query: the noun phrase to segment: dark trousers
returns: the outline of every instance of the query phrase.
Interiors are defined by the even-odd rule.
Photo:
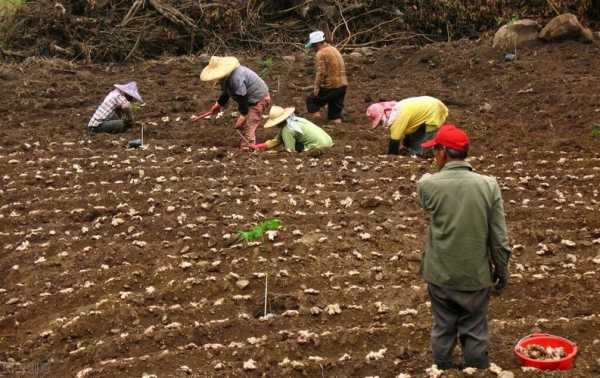
[[[432,150],[424,150],[421,146],[422,143],[433,138],[436,132],[426,132],[427,127],[424,123],[413,133],[405,136],[403,140],[403,146],[407,148],[411,154],[423,157],[431,157],[428,155],[432,155]]]
[[[472,367],[480,369],[488,368],[490,364],[488,356],[488,328],[487,317],[490,293],[490,288],[474,291],[459,291],[441,287],[429,283],[428,289],[433,317],[433,325],[431,335],[431,343],[434,362],[441,369],[453,368],[452,353],[458,339],[463,352],[464,367]]]
[[[306,100],[307,111],[310,113],[314,113],[320,110],[323,106],[327,105],[328,109],[328,120],[341,119],[344,106],[344,101],[346,93],[346,86],[332,89],[324,88],[320,88],[317,96],[313,95],[309,96]]]
[[[132,123],[126,120],[117,119],[115,120],[110,120],[102,122],[98,126],[90,128],[90,132],[95,133],[102,133],[100,132],[109,133],[121,133],[126,131],[130,128]]]

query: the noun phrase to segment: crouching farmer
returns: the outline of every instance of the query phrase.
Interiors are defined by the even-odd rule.
[[[469,143],[467,135],[461,130],[451,125],[443,125],[433,139],[423,144],[424,148],[434,148],[435,161],[440,171],[432,175],[426,175],[417,182],[417,189],[421,206],[431,218],[421,265],[421,274],[427,283],[433,317],[433,327],[431,333],[431,344],[434,362],[441,369],[472,367],[480,369],[489,368],[488,347],[489,338],[487,317],[491,288],[500,293],[506,286],[508,277],[507,266],[512,251],[508,245],[504,210],[499,186],[494,178],[474,173],[470,164],[464,161],[468,153]],[[457,366],[453,364],[452,353],[457,341],[461,344],[464,362]]]
[[[445,121],[448,115],[448,109],[440,100],[427,96],[407,98],[398,102],[394,101],[376,103],[369,106],[367,110],[367,115],[371,120],[372,129],[382,125],[389,129],[390,135],[388,154],[408,153],[420,156],[424,156],[425,151],[421,148],[421,143],[431,139],[437,130]]]
[[[103,132],[110,133],[120,133],[130,129],[134,122],[133,112],[131,102],[143,102],[142,97],[140,96],[136,82],[130,82],[124,85],[114,84],[115,89],[108,94],[93,115],[88,124],[89,131],[93,133]]]
[[[333,145],[332,138],[322,129],[308,120],[294,115],[295,107],[284,108],[277,106],[273,106],[270,111],[268,120],[265,124],[264,128],[279,127],[279,132],[275,138],[264,143],[250,146],[256,150],[265,150],[273,148],[283,144],[286,151],[291,152],[300,152],[329,147]]]

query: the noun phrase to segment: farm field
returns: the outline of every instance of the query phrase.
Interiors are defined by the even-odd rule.
[[[364,112],[370,102],[426,94],[440,98],[451,109],[448,121],[466,129],[472,140],[470,163],[479,171],[497,177],[502,188],[513,255],[508,289],[491,304],[491,361],[519,377],[589,377],[600,375],[600,136],[594,135],[593,125],[600,122],[600,71],[598,46],[572,42],[536,45],[520,52],[517,61],[507,62],[485,40],[434,44],[419,50],[369,50],[345,56],[351,83],[346,102],[346,124],[326,127],[336,145],[327,151],[294,155],[281,152],[245,153],[238,151],[230,104],[223,119],[191,123],[190,114],[207,109],[219,93],[198,78],[207,56],[169,58],[126,65],[82,65],[56,60],[30,59],[22,63],[0,65],[4,93],[0,100],[0,376],[37,373],[51,377],[229,377],[233,376],[308,377],[426,376],[432,363],[429,342],[431,319],[426,288],[418,273],[427,220],[417,202],[415,181],[425,172],[435,172],[431,161],[405,156],[388,156],[385,130],[370,130]],[[113,83],[136,80],[146,103],[136,114],[144,126],[145,149],[127,150],[128,140],[140,137],[137,128],[124,135],[87,135],[84,126]],[[294,106],[303,115],[305,93],[295,89],[313,83],[312,56],[298,54],[264,64],[264,57],[240,57],[241,62],[264,74],[275,105]],[[575,369],[562,373],[523,372],[511,349],[520,338],[536,331],[558,334],[579,344]],[[284,223],[275,236],[247,244],[230,242],[237,231],[274,216]],[[273,130],[260,129],[259,142],[273,135]],[[264,313],[265,280],[268,280],[267,317]],[[495,377],[490,371],[478,371],[473,377]],[[446,377],[463,377],[466,373],[449,370]]]

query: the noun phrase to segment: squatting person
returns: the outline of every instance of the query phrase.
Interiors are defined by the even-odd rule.
[[[316,51],[315,60],[316,77],[315,77],[313,93],[306,100],[307,111],[310,113],[316,113],[316,117],[320,117],[320,109],[327,104],[328,119],[336,123],[341,123],[343,115],[344,101],[348,84],[343,57],[337,49],[326,42],[322,30],[310,33],[308,42],[305,48],[312,48]]]
[[[294,115],[295,107],[284,108],[277,106],[273,106],[270,111],[269,118],[265,124],[264,128],[278,127],[279,131],[276,137],[263,143],[250,146],[254,149],[259,150],[265,150],[273,148],[283,144],[286,151],[291,152],[299,152],[330,147],[333,145],[332,138],[322,129],[313,123],[303,118]]]
[[[434,159],[440,171],[432,175],[426,175],[417,182],[417,189],[421,206],[431,217],[421,267],[421,275],[427,283],[433,317],[433,327],[431,333],[431,344],[434,362],[441,370],[456,367],[452,361],[452,351],[458,340],[462,348],[464,361],[458,367],[488,368],[490,364],[488,356],[488,327],[487,316],[491,288],[500,293],[507,285],[508,273],[507,269],[511,251],[508,245],[504,210],[499,186],[494,178],[473,172],[471,165],[464,161],[468,154],[469,142],[467,135],[454,125],[444,125],[438,131],[434,138],[422,144],[423,148],[434,148]]]
[[[231,96],[238,104],[238,109],[240,114],[235,123],[235,128],[240,129],[242,133],[240,147],[245,150],[249,150],[251,144],[256,144],[256,131],[262,120],[262,115],[270,104],[270,98],[268,86],[256,73],[249,68],[240,64],[236,57],[221,57],[213,56],[206,67],[202,71],[200,77],[202,81],[219,81],[221,86],[221,94],[217,101],[210,109],[211,114],[216,114],[225,106]]]
[[[407,98],[400,101],[393,101],[374,103],[367,108],[367,115],[371,120],[372,129],[382,125],[389,129],[390,135],[388,154],[410,153],[421,157],[425,153],[420,144],[431,139],[439,127],[445,122],[448,115],[448,108],[438,99],[428,96],[420,96]],[[402,141],[402,148],[399,147]]]
[[[130,82],[126,84],[114,84],[114,89],[106,96],[91,118],[88,124],[88,130],[93,133],[103,132],[110,133],[120,133],[130,129],[134,122],[133,112],[131,102],[143,102],[141,95],[140,96],[136,82]]]

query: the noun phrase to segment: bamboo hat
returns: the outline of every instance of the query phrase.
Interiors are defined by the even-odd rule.
[[[130,96],[136,100],[136,101],[143,102],[143,101],[138,89],[137,84],[135,81],[133,81],[126,84],[114,84],[114,87],[118,89],[122,92]]]
[[[269,118],[265,124],[263,128],[270,128],[277,125],[282,122],[286,120],[288,117],[294,113],[295,109],[294,107],[283,108],[279,106],[272,106],[269,113]]]
[[[202,81],[209,81],[218,80],[223,78],[227,76],[237,68],[240,64],[237,58],[233,57],[223,57],[213,56],[210,60],[208,65],[202,70],[200,77]]]

